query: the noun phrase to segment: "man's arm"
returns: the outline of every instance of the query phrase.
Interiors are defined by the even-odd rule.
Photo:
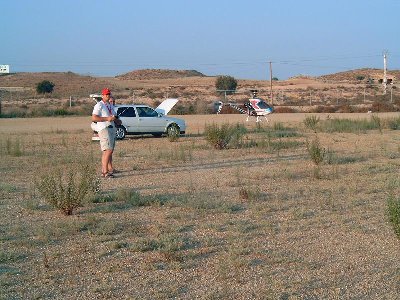
[[[108,121],[110,122],[115,120],[117,118],[114,115],[106,117],[101,117],[97,115],[93,114],[92,115],[92,121],[95,122],[103,122]]]

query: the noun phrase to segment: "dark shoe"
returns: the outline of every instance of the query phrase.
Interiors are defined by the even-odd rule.
[[[111,173],[103,173],[102,172],[101,177],[106,178],[115,178],[115,176]]]
[[[113,170],[108,173],[111,174],[116,174],[122,172],[116,169],[113,169]]]

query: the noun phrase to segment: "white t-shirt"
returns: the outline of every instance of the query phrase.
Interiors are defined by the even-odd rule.
[[[107,117],[112,115],[116,115],[113,105],[106,103],[103,101],[99,101],[94,107],[92,114],[102,117]],[[105,121],[103,122],[99,122],[94,126],[92,122],[92,128],[95,127],[96,131],[98,132],[102,130],[110,125],[113,125],[113,122]]]

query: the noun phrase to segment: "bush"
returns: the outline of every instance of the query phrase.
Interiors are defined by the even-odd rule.
[[[237,82],[235,78],[231,76],[218,76],[216,80],[215,86],[217,90],[223,90],[227,91],[226,94],[231,94],[236,90],[237,86]],[[224,94],[224,92],[219,92],[220,94]]]
[[[230,143],[238,145],[241,141],[241,139],[246,132],[247,132],[246,128],[239,124],[234,125],[226,124],[222,124],[220,128],[218,125],[213,123],[212,125],[206,125],[205,130],[205,138],[214,148],[219,149],[226,149]]]
[[[313,176],[318,179],[321,178],[320,173],[320,165],[323,161],[327,152],[325,148],[322,147],[317,136],[316,136],[314,140],[310,143],[307,142],[307,149],[310,157],[313,162],[314,162],[315,166]]]
[[[37,93],[42,94],[49,93],[53,92],[53,91],[55,84],[47,80],[43,80],[37,84],[36,89]]]
[[[326,150],[326,149],[322,147],[319,141],[318,137],[316,137],[311,143],[307,143],[307,149],[310,157],[316,166],[319,166],[323,161],[325,156]]]
[[[35,182],[35,185],[40,193],[51,206],[61,211],[66,215],[71,215],[76,208],[82,205],[84,199],[88,196],[99,191],[99,179],[95,174],[95,170],[87,165],[79,171],[71,168],[65,175],[59,170],[50,172],[42,176],[39,181]]]

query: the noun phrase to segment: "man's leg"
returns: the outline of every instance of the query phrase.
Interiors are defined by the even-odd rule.
[[[116,131],[115,127],[111,129],[110,130],[110,145],[112,148],[112,150],[114,150],[116,138]],[[113,152],[112,152],[110,157],[109,160],[107,167],[109,173],[113,173],[114,170],[113,165],[113,161],[112,156]]]
[[[108,172],[111,173],[115,170],[114,169],[112,163],[112,153],[111,155],[108,162],[107,167]]]
[[[102,174],[106,175],[109,171],[109,167],[108,167],[110,162],[110,158],[112,157],[113,150],[109,149],[105,150],[104,150],[102,154]]]
[[[101,147],[102,151],[102,160],[101,158],[102,166],[102,172],[103,176],[110,172],[112,172],[112,155],[115,144],[113,133],[111,130],[113,128],[105,128],[99,132],[100,142]]]

